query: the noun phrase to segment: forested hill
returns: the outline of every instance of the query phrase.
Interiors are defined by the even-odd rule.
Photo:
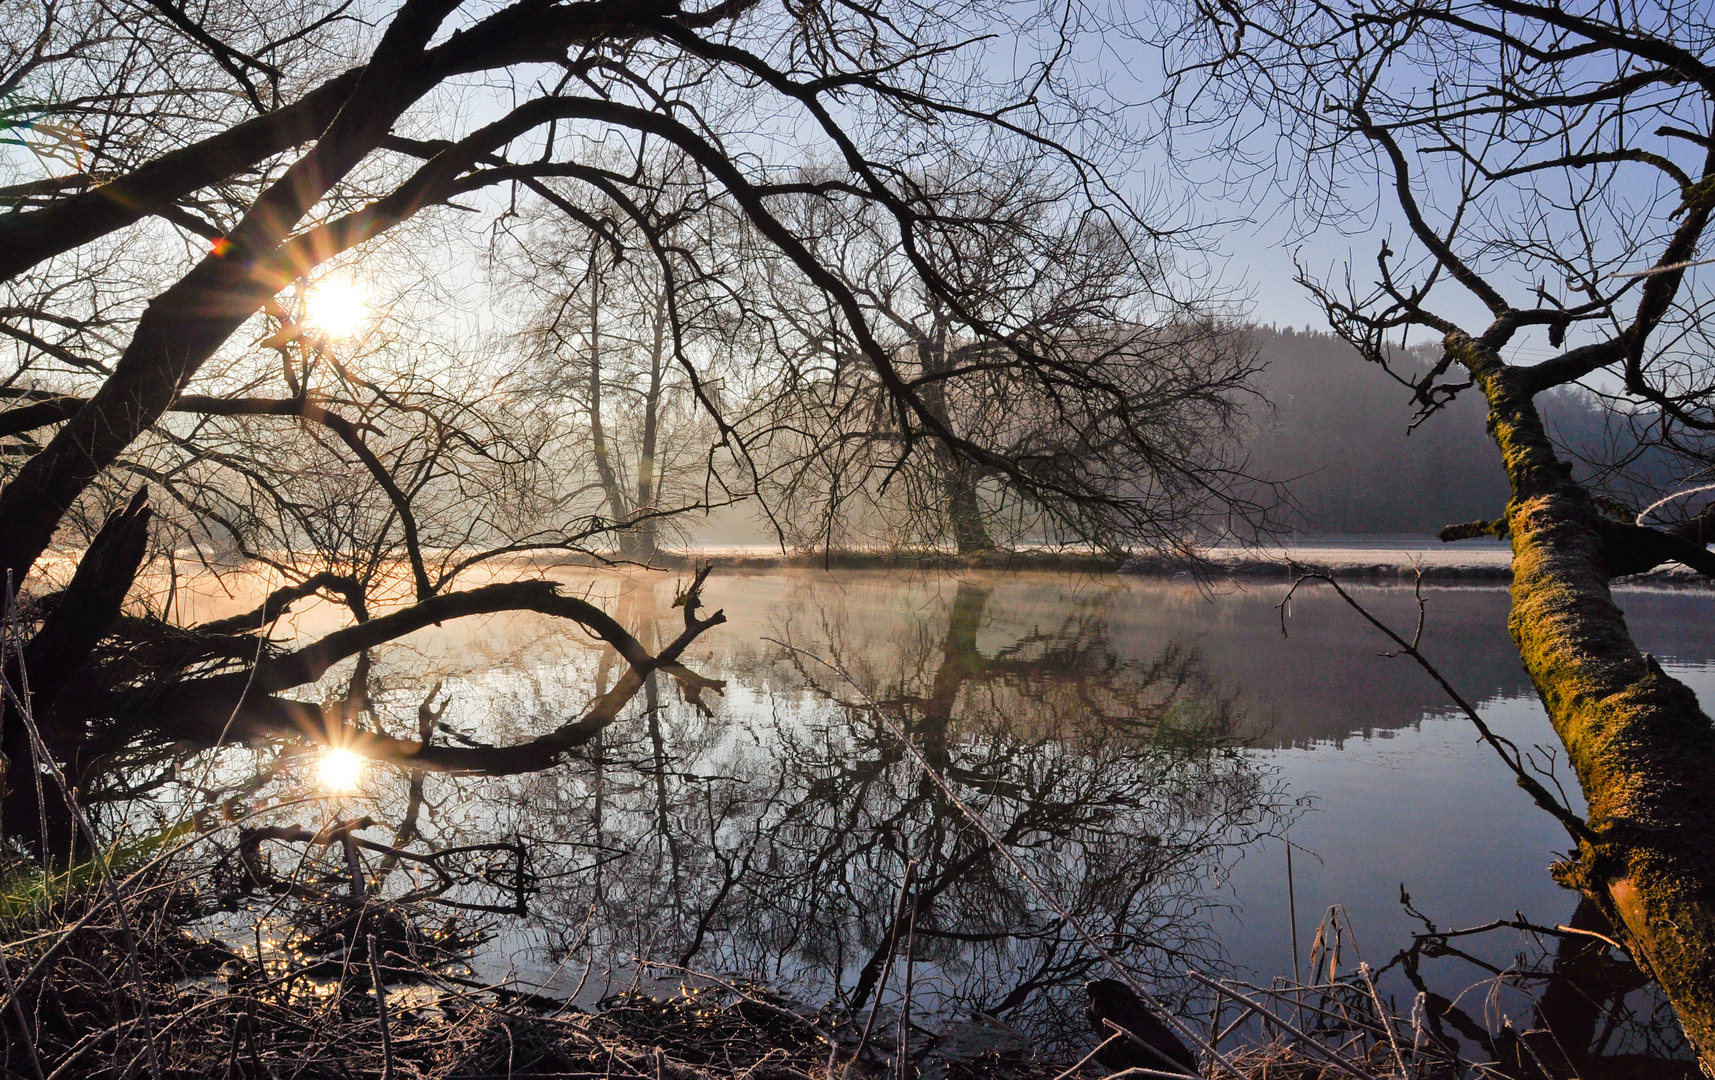
[[[1254,408],[1247,443],[1254,475],[1286,481],[1298,507],[1288,520],[1295,531],[1310,534],[1433,533],[1446,524],[1498,516],[1508,495],[1497,449],[1485,434],[1482,398],[1470,393],[1408,433],[1413,414],[1407,390],[1331,333],[1257,327],[1251,332],[1260,363],[1266,364],[1258,384],[1271,405]],[[1538,403],[1557,440],[1589,455],[1609,441],[1603,414],[1593,396],[1573,388],[1547,396]],[[1653,490],[1670,489],[1684,469],[1664,459],[1645,462]],[[1422,367],[1423,357],[1401,356],[1399,371],[1408,375]],[[1622,492],[1632,503],[1651,497],[1650,492]],[[1574,473],[1586,479],[1592,470],[1580,463]]]

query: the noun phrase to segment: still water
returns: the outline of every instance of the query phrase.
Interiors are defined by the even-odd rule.
[[[590,1003],[617,989],[685,978],[679,969],[756,979],[809,1002],[910,1004],[924,1022],[993,1015],[1048,1047],[1083,1048],[1082,981],[1103,974],[1100,962],[1041,896],[1049,892],[1111,951],[1169,995],[1190,993],[1185,968],[1268,980],[1303,967],[1324,913],[1339,904],[1346,966],[1360,957],[1383,971],[1383,992],[1406,1000],[1423,988],[1456,1002],[1482,1024],[1528,1020],[1529,1000],[1494,984],[1495,973],[1549,966],[1556,943],[1510,930],[1462,942],[1463,957],[1396,959],[1423,927],[1400,898],[1444,929],[1515,917],[1550,926],[1572,921],[1577,898],[1553,885],[1546,868],[1569,843],[1429,681],[1325,588],[1307,587],[1282,608],[1285,588],[1038,573],[953,575],[777,570],[716,573],[704,597],[730,617],[686,654],[691,668],[728,682],[709,717],[684,704],[670,685],[648,686],[616,725],[568,761],[530,776],[471,778],[369,769],[357,791],[286,812],[281,821],[371,813],[386,840],[413,805],[419,842],[437,847],[519,837],[531,853],[529,914],[483,917],[495,930],[478,971]],[[403,736],[434,715],[439,738],[508,744],[559,725],[619,676],[614,657],[573,627],[522,616],[449,624],[375,656],[372,723]],[[1555,745],[1505,632],[1507,592],[1497,587],[1428,587],[1424,650],[1498,731],[1525,747]],[[1701,693],[1715,692],[1715,593],[1635,589],[1620,596],[1638,642]],[[562,574],[569,588],[597,599],[650,646],[679,628],[672,574]],[[312,780],[315,762],[256,755],[257,800]],[[1354,598],[1408,633],[1418,609],[1408,588],[1352,587]],[[513,880],[497,862],[445,897],[504,907]],[[1029,880],[999,858],[948,795],[973,808],[1021,861]],[[1648,1020],[1660,1002],[1619,989],[1610,1000]],[[895,920],[912,943],[894,970],[884,960]],[[940,788],[899,742],[904,732],[948,785]],[[309,608],[295,632],[314,635],[328,615]],[[899,902],[908,865],[914,902]],[[323,683],[336,695],[349,669]]]

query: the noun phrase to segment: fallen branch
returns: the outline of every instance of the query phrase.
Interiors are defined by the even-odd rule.
[[[210,746],[229,741],[288,737],[351,750],[366,757],[426,770],[502,774],[536,771],[554,763],[564,752],[584,744],[609,725],[656,670],[677,680],[686,701],[708,716],[713,711],[703,698],[704,691],[724,692],[725,681],[706,678],[685,667],[678,658],[703,632],[727,621],[723,611],[697,619],[695,598],[686,598],[686,630],[654,655],[607,613],[586,601],[562,594],[552,581],[500,583],[434,597],[398,611],[335,632],[295,652],[262,660],[251,669],[191,680],[159,690],[114,694],[109,714],[139,717],[169,735]],[[317,681],[338,661],[450,618],[527,610],[574,621],[613,647],[630,666],[613,687],[596,699],[581,716],[542,736],[511,746],[436,745],[359,729],[314,704],[273,696],[280,691]]]

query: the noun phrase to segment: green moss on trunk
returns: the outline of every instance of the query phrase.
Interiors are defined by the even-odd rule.
[[[1588,801],[1594,841],[1582,844],[1576,861],[1556,868],[1557,879],[1590,895],[1623,933],[1630,951],[1666,991],[1706,1073],[1715,1076],[1715,728],[1692,692],[1638,649],[1610,592],[1606,530],[1599,509],[1556,457],[1531,398],[1494,354],[1463,335],[1451,335],[1446,347],[1471,371],[1490,403],[1489,428],[1503,456],[1514,495],[1506,516],[1514,550],[1511,632]]]

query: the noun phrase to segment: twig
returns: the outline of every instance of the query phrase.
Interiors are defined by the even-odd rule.
[[[1296,914],[1295,883],[1292,856],[1292,844],[1288,836],[1286,843],[1286,866],[1288,890],[1291,947],[1293,952],[1294,976],[1295,983],[1301,981],[1298,929]]]
[[[1286,864],[1289,906],[1290,937],[1293,956],[1294,982],[1302,985],[1300,949],[1296,911],[1295,881],[1292,854],[1293,845],[1289,833],[1285,839],[1286,847]],[[1297,1002],[1299,1009],[1298,1016],[1301,1027],[1304,1023],[1302,995]]]
[[[898,1026],[896,1058],[899,1080],[910,1080],[908,1072],[911,1002],[914,979],[915,959],[915,938],[918,904],[914,896],[909,903],[908,928],[905,948],[906,962],[905,977]]]
[[[1240,1012],[1238,1016],[1225,1027],[1211,1041],[1217,1045],[1252,1016],[1257,1014],[1257,1010],[1253,1007],[1247,1005],[1245,1009]]]
[[[1125,1037],[1131,1042],[1144,1050],[1166,1065],[1176,1068],[1179,1064],[1160,1049],[1129,1029],[1108,1018],[1103,1018],[1102,1023],[1116,1033]],[[1171,1074],[1183,1077],[1192,1076],[1180,1070]]]
[[[1075,1074],[1104,1050],[1118,1040],[1127,1037],[1127,1032],[1116,1031],[1074,1064],[1055,1076],[1051,1080],[1066,1080]]]
[[[1715,258],[1691,260],[1634,271],[1614,271],[1605,276],[1609,279],[1634,279],[1675,272],[1688,268],[1715,263]]]
[[[1211,988],[1224,989],[1230,995],[1255,1007],[1260,1014],[1268,1017],[1285,1030],[1322,1055],[1337,1068],[1360,1080],[1379,1080],[1372,1075],[1359,1070],[1347,1062],[1337,1053],[1292,1025],[1279,1016],[1248,997],[1187,967],[1186,973],[1193,979]]]
[[[1336,989],[1341,984],[1328,984],[1324,986],[1313,985],[1294,987],[1292,999],[1302,1010],[1307,1009],[1317,1014],[1350,1026],[1378,1030],[1380,1025],[1371,1025],[1355,1019],[1346,1014],[1302,1003],[1301,994],[1318,989]],[[1238,986],[1270,997],[1283,999],[1290,997],[1286,991],[1262,987],[1236,979],[1227,981],[1223,985]],[[1233,1025],[1228,1025],[1227,1032],[1232,1030]],[[1304,1026],[1301,1019],[1300,1027]]]
[[[1413,938],[1419,941],[1436,939],[1444,941],[1458,937],[1478,935],[1502,928],[1511,928],[1533,933],[1564,937],[1570,936],[1594,938],[1603,942],[1625,956],[1631,955],[1624,945],[1613,938],[1595,931],[1564,925],[1558,925],[1551,927],[1533,923],[1520,917],[1513,919],[1497,919],[1479,926],[1441,931],[1433,930],[1423,933],[1413,933]]]
[[[1591,937],[1603,942],[1623,955],[1630,956],[1630,952],[1620,943],[1611,937],[1592,930],[1583,929],[1565,925],[1557,925],[1553,929],[1563,935],[1575,935]]]
[[[394,1080],[394,1062],[392,1041],[386,1001],[386,991],[382,981],[380,965],[378,959],[379,949],[376,936],[370,933],[367,937],[368,957],[382,1037],[383,1061],[382,1080]]]
[[[1221,1016],[1226,1000],[1223,992],[1217,992],[1211,1009],[1210,1022],[1210,1028],[1208,1040],[1211,1045],[1218,1045],[1220,1041],[1219,1034],[1221,1030],[1220,1023]]]
[[[901,883],[893,919],[889,927],[888,950],[874,994],[868,1016],[857,1047],[842,1075],[849,1077],[852,1067],[865,1051],[880,1007],[882,992],[888,981],[895,956],[899,927],[904,917],[906,904],[916,865],[914,860],[907,860]]]
[[[1185,1080],[1188,1074],[1176,1072],[1169,1072],[1143,1067],[1131,1067],[1103,1078],[1103,1080]]]
[[[1368,993],[1369,997],[1376,1011],[1376,1015],[1384,1030],[1400,1071],[1401,1077],[1407,1076],[1408,1072],[1387,1013],[1383,1007],[1371,975],[1371,969],[1367,963],[1361,961],[1357,967]]]
[[[1329,585],[1343,601],[1399,647],[1399,652],[1390,655],[1407,655],[1431,677],[1476,727],[1481,738],[1493,748],[1538,806],[1558,819],[1576,843],[1596,843],[1597,838],[1586,822],[1560,803],[1543,785],[1524,768],[1516,744],[1492,731],[1476,709],[1420,651],[1426,601],[1422,594],[1422,571],[1418,571],[1415,588],[1419,611],[1416,629],[1412,640],[1408,641],[1374,615],[1353,597],[1328,573],[1316,571],[1294,564],[1299,575],[1277,608],[1280,613],[1282,634],[1286,635],[1285,607],[1301,584],[1310,580],[1320,580]]]
[[[36,1040],[24,1011],[4,957],[3,948],[0,948],[0,977],[3,977],[12,1009],[20,1024],[20,1032],[25,1042],[34,1074],[38,1080],[44,1080],[44,1074],[36,1046]]]
[[[838,1044],[835,1036],[820,1025],[797,1013],[756,996],[717,976],[681,965],[643,959],[639,959],[639,966],[676,971],[695,978],[709,981],[751,1003],[804,1026],[818,1036],[831,1044]]]
[[[1509,1017],[1504,1019],[1504,1026],[1507,1030],[1515,1032],[1514,1039],[1526,1052],[1543,1076],[1553,1076],[1552,1072],[1544,1062],[1536,1050],[1524,1036],[1530,1031],[1517,1032]]]
[[[133,980],[137,986],[139,1011],[145,1038],[152,1080],[160,1080],[161,1074],[151,1018],[148,993],[142,977],[131,923],[112,877],[109,862],[78,803],[75,791],[48,750],[25,699],[20,699],[6,680],[0,678],[0,687],[15,706],[29,738],[33,757],[48,766],[77,828],[83,834],[99,877],[114,907]],[[39,779],[39,768],[33,770]],[[24,667],[20,653],[20,669]]]

